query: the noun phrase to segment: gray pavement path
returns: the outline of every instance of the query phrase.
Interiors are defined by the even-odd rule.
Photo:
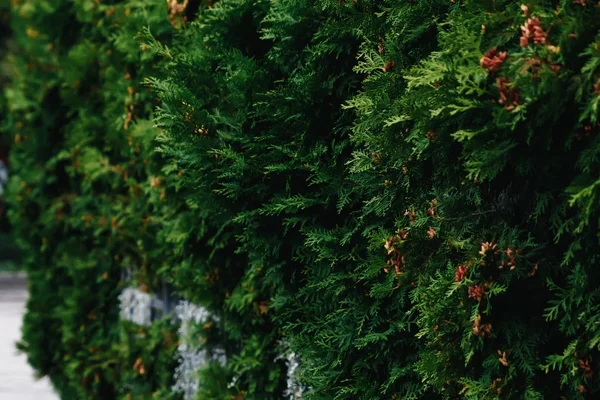
[[[32,369],[27,363],[25,355],[17,352],[15,344],[20,337],[20,327],[27,297],[26,283],[23,277],[15,276],[0,275],[0,400],[58,400],[58,396],[54,393],[49,382],[46,378],[39,380],[35,379]]]

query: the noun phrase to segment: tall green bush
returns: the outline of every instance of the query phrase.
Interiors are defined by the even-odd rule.
[[[162,254],[155,239],[159,228],[152,218],[152,206],[147,200],[157,159],[153,151],[153,140],[157,132],[150,119],[153,103],[140,78],[156,68],[155,59],[136,35],[148,25],[160,36],[170,35],[172,28],[165,17],[166,7],[162,1],[132,1],[104,4],[97,1],[16,1],[12,10],[15,48],[11,61],[15,71],[12,84],[6,90],[10,128],[14,141],[11,152],[10,215],[15,234],[23,251],[23,265],[29,276],[29,296],[20,347],[27,352],[29,361],[39,374],[49,376],[61,397],[67,399],[149,398],[153,393],[160,398],[169,398],[176,345],[175,327],[166,320],[149,327],[138,327],[118,320],[118,294],[125,282],[121,280],[125,269],[134,271],[135,284],[147,292],[158,289],[156,274]]]
[[[298,3],[286,10],[282,1],[272,5],[272,16],[263,20],[268,64],[262,66],[259,47],[239,47],[242,56],[252,56],[247,68],[234,66],[240,54],[219,57],[220,64],[195,60],[197,53],[190,48],[168,68],[176,75],[166,82],[152,82],[164,99],[158,121],[166,130],[161,148],[191,178],[181,184],[191,190],[189,203],[208,214],[220,235],[236,235],[234,244],[225,250],[251,258],[257,253],[259,270],[274,289],[247,284],[249,300],[268,292],[278,325],[302,358],[304,379],[314,398],[464,397],[473,398],[544,398],[558,393],[575,398],[596,389],[593,379],[595,335],[584,321],[575,324],[572,314],[594,319],[594,283],[585,265],[593,265],[593,218],[596,105],[596,17],[599,7],[581,2],[535,2],[522,6],[513,2],[387,2],[318,3],[331,19],[323,47],[310,43],[311,77],[328,82],[320,72],[329,65],[344,66],[332,56],[351,44],[347,37],[362,39],[355,71],[364,76],[362,91],[337,108],[336,124],[311,126],[319,112],[302,113],[303,95],[322,111],[326,95],[308,97],[305,91],[313,87],[303,79],[301,66],[290,76],[296,87],[285,87],[286,79],[270,69],[294,36],[277,36],[269,26],[275,20],[291,22]],[[210,53],[242,36],[219,31],[210,24],[237,5],[250,7],[249,2],[221,2],[197,26],[208,29],[201,37]],[[353,110],[357,113],[352,133],[353,155],[347,164],[344,138],[349,122],[339,119]],[[262,71],[268,71],[268,99],[241,86],[244,78],[259,86]],[[319,147],[320,128],[330,132],[323,147]],[[309,172],[308,177],[292,167],[299,161]],[[221,73],[228,74],[222,86],[212,86]],[[184,263],[175,274],[197,270]],[[262,237],[280,231],[273,242],[264,242]],[[278,138],[278,120],[288,141]],[[172,237],[188,238],[177,228]],[[286,88],[284,97],[277,97],[279,88]],[[223,222],[213,217],[225,213]],[[318,163],[324,155],[328,165]]]
[[[211,329],[222,329],[223,335],[206,332],[207,346],[225,347],[229,360],[224,369],[208,366],[200,382],[200,398],[213,399],[233,398],[280,399],[287,383],[284,360],[274,362],[283,350],[279,343],[285,333],[277,316],[294,300],[290,296],[303,281],[302,272],[306,263],[316,261],[319,256],[304,247],[304,231],[332,227],[343,218],[334,211],[344,193],[342,179],[345,161],[349,159],[349,115],[340,108],[359,82],[352,70],[358,40],[335,7],[326,13],[315,1],[285,1],[273,3],[262,1],[222,1],[201,10],[197,19],[171,49],[156,42],[151,46],[166,57],[165,79],[147,79],[162,101],[156,116],[157,124],[165,130],[158,138],[159,150],[168,160],[164,172],[171,212],[165,216],[165,243],[173,243],[182,255],[182,260],[166,268],[166,276],[185,297],[208,308],[220,321]]]
[[[597,119],[598,5],[575,1],[503,2],[466,2],[449,5],[444,2],[418,2],[384,13],[392,27],[404,14],[438,6],[450,8],[434,24],[438,47],[415,65],[409,43],[399,42],[400,35],[392,31],[383,40],[382,51],[390,49],[395,68],[386,74],[377,71],[386,61],[375,56],[377,37],[374,33],[364,46],[359,69],[369,73],[362,92],[348,104],[358,112],[352,139],[357,146],[350,168],[355,180],[365,188],[365,215],[383,218],[370,238],[379,260],[364,267],[363,274],[386,262],[385,277],[370,278],[371,296],[385,296],[391,307],[404,301],[404,311],[365,335],[359,333],[355,343],[378,343],[385,349],[403,337],[389,333],[394,325],[411,336],[410,347],[418,351],[410,370],[419,376],[420,389],[445,398],[581,398],[597,391],[596,370],[596,286],[593,270],[596,256],[595,195],[594,179]],[[404,380],[406,367],[380,375],[390,389]],[[398,363],[391,353],[387,365]],[[410,24],[405,22],[398,25],[406,31]],[[424,21],[416,15],[409,21]],[[428,32],[423,27],[412,34]]]
[[[290,372],[280,353],[292,350],[299,358],[303,399],[497,399],[591,398],[598,393],[597,260],[598,101],[600,94],[600,6],[584,0],[479,1],[405,0],[234,0],[143,3],[131,0],[111,6],[85,2],[25,2],[17,5],[18,74],[7,93],[16,147],[12,157],[18,173],[11,183],[13,222],[26,253],[32,293],[24,331],[24,347],[37,370],[52,377],[64,398],[111,398],[130,395],[168,398],[175,338],[168,318],[141,330],[147,340],[137,338],[137,326],[117,322],[117,295],[123,270],[134,270],[141,289],[154,292],[165,278],[180,296],[210,311],[210,319],[196,327],[196,344],[210,355],[199,371],[199,399],[278,399],[287,396]],[[210,356],[225,353],[227,362]]]

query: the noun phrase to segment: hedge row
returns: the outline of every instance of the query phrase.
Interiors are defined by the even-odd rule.
[[[12,206],[9,210],[14,233],[23,250],[24,266],[28,272],[30,293],[23,328],[23,339],[19,346],[27,353],[30,363],[40,375],[48,375],[62,399],[116,399],[156,392],[160,399],[169,399],[176,344],[175,327],[165,321],[150,328],[141,328],[118,321],[118,298],[123,270],[135,268],[136,278],[151,291],[155,287],[157,263],[163,258],[156,236],[160,227],[151,221],[154,206],[145,196],[151,192],[149,177],[158,168],[152,142],[157,132],[149,118],[153,109],[152,98],[139,79],[157,70],[156,57],[141,51],[137,33],[149,25],[158,34],[170,35],[171,25],[165,20],[162,2],[132,1],[111,5],[82,1],[13,1],[13,36],[17,44],[12,61],[14,72],[11,85],[5,92],[10,113],[10,130],[14,140],[11,155],[12,178],[9,184]]]
[[[50,377],[64,399],[180,398],[171,388],[177,343],[176,324],[167,317],[143,328],[118,319],[118,292],[127,284],[152,294],[166,280],[181,297],[206,308],[213,317],[196,328],[197,343],[210,354],[224,350],[228,362],[208,361],[199,371],[198,399],[281,399],[288,395],[288,367],[280,353],[292,350],[300,359],[299,379],[305,399],[503,399],[590,398],[600,391],[596,371],[599,367],[598,214],[600,67],[600,5],[585,0],[476,1],[406,0],[220,0],[150,1],[14,0],[14,79],[7,91],[14,177],[10,181],[11,219],[26,257],[31,292],[21,346],[38,372]],[[123,271],[134,272],[133,283],[123,281]]]

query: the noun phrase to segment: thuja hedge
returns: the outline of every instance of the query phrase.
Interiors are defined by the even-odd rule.
[[[15,1],[12,8],[15,49],[11,61],[14,70],[11,85],[6,90],[9,130],[13,138],[11,153],[10,214],[14,234],[22,248],[24,267],[28,273],[30,295],[23,323],[23,336],[19,347],[26,352],[30,363],[40,375],[48,375],[62,399],[88,399],[143,398],[152,392],[162,399],[169,398],[176,345],[175,326],[167,321],[140,328],[118,320],[118,295],[124,283],[120,280],[125,270],[132,271],[139,287],[151,292],[157,288],[156,265],[163,253],[156,240],[159,225],[152,220],[153,205],[146,198],[152,190],[151,172],[157,168],[153,139],[157,132],[149,118],[153,108],[152,100],[139,78],[157,69],[155,57],[146,51],[136,34],[149,25],[158,36],[168,36],[173,28],[165,18],[163,2],[129,1],[112,4],[84,1],[51,0],[47,1]]]
[[[7,94],[12,138],[11,218],[25,253],[31,292],[21,346],[38,372],[50,376],[64,398],[169,398],[175,336],[168,318],[136,333],[135,327],[116,320],[122,270],[134,270],[138,287],[152,293],[163,278],[183,297],[208,309],[215,318],[196,333],[206,350],[224,349],[227,363],[208,362],[200,371],[199,399],[280,399],[286,391],[286,364],[277,356],[287,348],[299,355],[303,399],[498,398],[593,398],[600,390],[597,375],[600,342],[598,284],[598,106],[600,102],[600,6],[589,1],[333,1],[319,0],[126,1],[113,3],[68,1],[15,1],[16,72]]]

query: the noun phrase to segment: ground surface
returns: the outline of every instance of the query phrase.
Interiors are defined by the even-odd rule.
[[[16,353],[15,342],[19,339],[21,322],[27,296],[25,281],[22,277],[0,275],[0,400],[58,400],[58,396],[53,391],[47,379],[35,380],[31,367],[27,364],[25,355]]]

